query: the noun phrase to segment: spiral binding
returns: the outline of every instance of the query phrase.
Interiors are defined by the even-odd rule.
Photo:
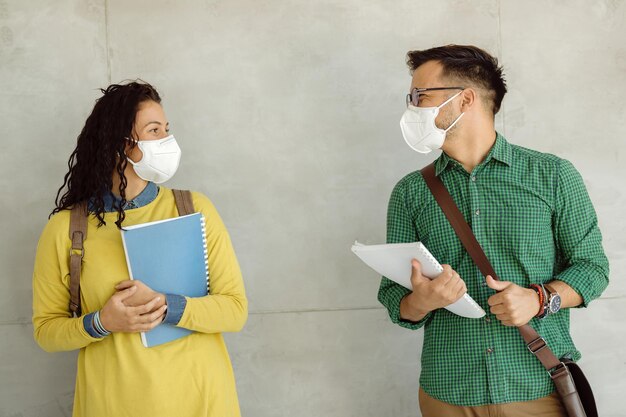
[[[201,223],[202,237],[205,265],[207,285],[207,294],[210,294],[210,275],[209,271],[208,252],[206,236],[206,222],[204,216],[202,213],[200,219]]]
[[[425,256],[431,263],[434,267],[440,266],[438,267],[439,271],[442,272],[443,270],[438,261],[422,243],[419,248],[421,254]]]
[[[426,247],[422,245],[419,249],[420,249],[421,253],[431,261],[434,266],[440,265],[439,266],[440,271],[444,271],[443,270],[436,258],[430,253]],[[473,308],[477,311],[484,312],[484,311],[476,301],[466,292],[463,298],[465,298]]]

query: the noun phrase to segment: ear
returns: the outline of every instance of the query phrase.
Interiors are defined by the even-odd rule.
[[[126,142],[124,149],[124,153],[127,158],[129,154],[130,154],[135,146],[134,141],[131,139],[125,138],[125,142]]]
[[[132,161],[136,162],[136,160],[140,160],[143,155],[141,151],[139,150],[137,145],[137,141],[132,138],[136,137],[133,130],[129,136],[130,137],[125,138],[124,156],[128,159],[132,159]]]
[[[472,88],[465,88],[461,94],[461,112],[466,112],[470,110],[475,104],[478,98],[476,90]]]

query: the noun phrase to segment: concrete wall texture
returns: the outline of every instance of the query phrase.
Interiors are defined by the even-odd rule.
[[[245,416],[419,416],[417,393],[422,331],[412,332],[392,325],[376,299],[379,278],[348,251],[355,238],[371,244],[384,241],[386,205],[392,186],[405,174],[421,167],[435,157],[418,155],[405,146],[398,125],[410,79],[403,57],[408,50],[450,43],[476,44],[500,57],[510,89],[496,126],[513,143],[569,158],[582,173],[597,210],[613,274],[609,289],[587,309],[573,312],[572,336],[585,356],[581,362],[595,388],[601,416],[626,416],[619,397],[626,391],[625,280],[620,278],[626,267],[626,224],[623,207],[626,202],[626,126],[626,2],[622,0],[480,1],[437,0],[355,1],[255,0],[131,0],[0,0],[0,188],[4,196],[0,203],[0,417],[58,417],[71,415],[76,352],[49,354],[39,350],[31,336],[31,277],[35,248],[80,129],[99,94],[96,88],[138,76],[154,84],[162,93],[165,109],[183,151],[182,167],[168,186],[201,190],[214,201],[232,235],[245,278],[252,313],[243,332],[226,336],[236,373],[242,411]]]

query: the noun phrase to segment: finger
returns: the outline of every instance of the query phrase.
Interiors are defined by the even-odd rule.
[[[495,315],[503,314],[507,311],[506,310],[503,305],[499,304],[490,308],[490,312]]]
[[[459,278],[455,277],[453,277],[450,281],[445,287],[447,291],[448,291],[450,295],[455,297],[459,295],[459,293],[463,291],[462,290],[464,285],[463,281]]]
[[[467,290],[465,282],[461,279],[459,279],[457,284],[455,288],[457,297],[460,298],[467,292]]]
[[[500,294],[496,294],[488,298],[488,305],[490,306],[494,306],[502,303],[502,302]]]
[[[489,274],[486,278],[487,285],[492,289],[493,289],[497,291],[502,291],[512,284],[511,282],[505,281],[497,281],[490,275]]]
[[[146,329],[143,331],[147,331],[151,330],[156,327],[162,323],[165,317],[165,314],[161,314],[161,316],[157,317],[155,320],[150,323],[146,325],[144,325]]]
[[[137,288],[136,286],[132,286],[128,288],[115,294],[113,297],[115,297],[120,301],[124,302],[123,301],[131,297],[135,292]]]
[[[496,317],[499,321],[504,322],[511,322],[511,317],[510,315],[506,313],[504,313],[496,315]]]
[[[138,315],[142,315],[151,312],[160,300],[161,298],[157,296],[147,303],[143,305],[135,307],[131,307],[130,309],[132,314]]]
[[[415,259],[414,258],[411,262],[412,269],[411,272],[411,280],[412,286],[414,286],[418,284],[424,280],[425,278],[422,274],[421,266],[420,262]]]
[[[464,280],[462,279],[460,279],[460,280],[462,284],[461,290],[460,291],[464,293],[468,292],[467,291],[467,286]]]
[[[126,280],[117,284],[114,288],[119,291],[123,290],[130,287],[134,285],[135,282],[132,280]]]
[[[443,285],[444,286],[452,279],[454,272],[450,266],[448,265],[442,265],[443,269],[443,271],[440,275],[436,277],[434,281],[436,281],[439,285]]]
[[[450,280],[444,285],[449,286],[452,288],[457,288],[455,287],[460,284],[458,283],[463,281],[462,280],[460,276],[456,271],[452,270],[452,274]]]
[[[141,316],[141,323],[149,324],[158,320],[160,323],[165,315],[165,313],[167,309],[167,305],[163,305],[156,310],[154,312],[145,314]]]

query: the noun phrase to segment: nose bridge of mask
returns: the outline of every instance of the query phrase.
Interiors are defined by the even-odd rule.
[[[409,104],[407,110],[403,115],[403,118],[406,123],[426,123],[426,119],[423,117],[424,113],[429,112],[433,113],[433,117],[436,117],[440,110],[436,107],[424,108],[417,107]]]
[[[176,153],[178,150],[174,149],[169,150],[167,146],[163,146],[170,143],[175,140],[173,135],[170,135],[164,138],[156,140],[137,140],[136,142],[142,152],[142,158],[139,162],[144,162],[149,163],[152,155],[155,155],[171,153]],[[148,147],[151,147],[150,151],[146,151]]]
[[[154,151],[153,151],[155,155],[170,154],[174,154],[178,153],[178,146],[175,140],[173,135],[169,135],[171,136],[166,137],[154,144]]]

